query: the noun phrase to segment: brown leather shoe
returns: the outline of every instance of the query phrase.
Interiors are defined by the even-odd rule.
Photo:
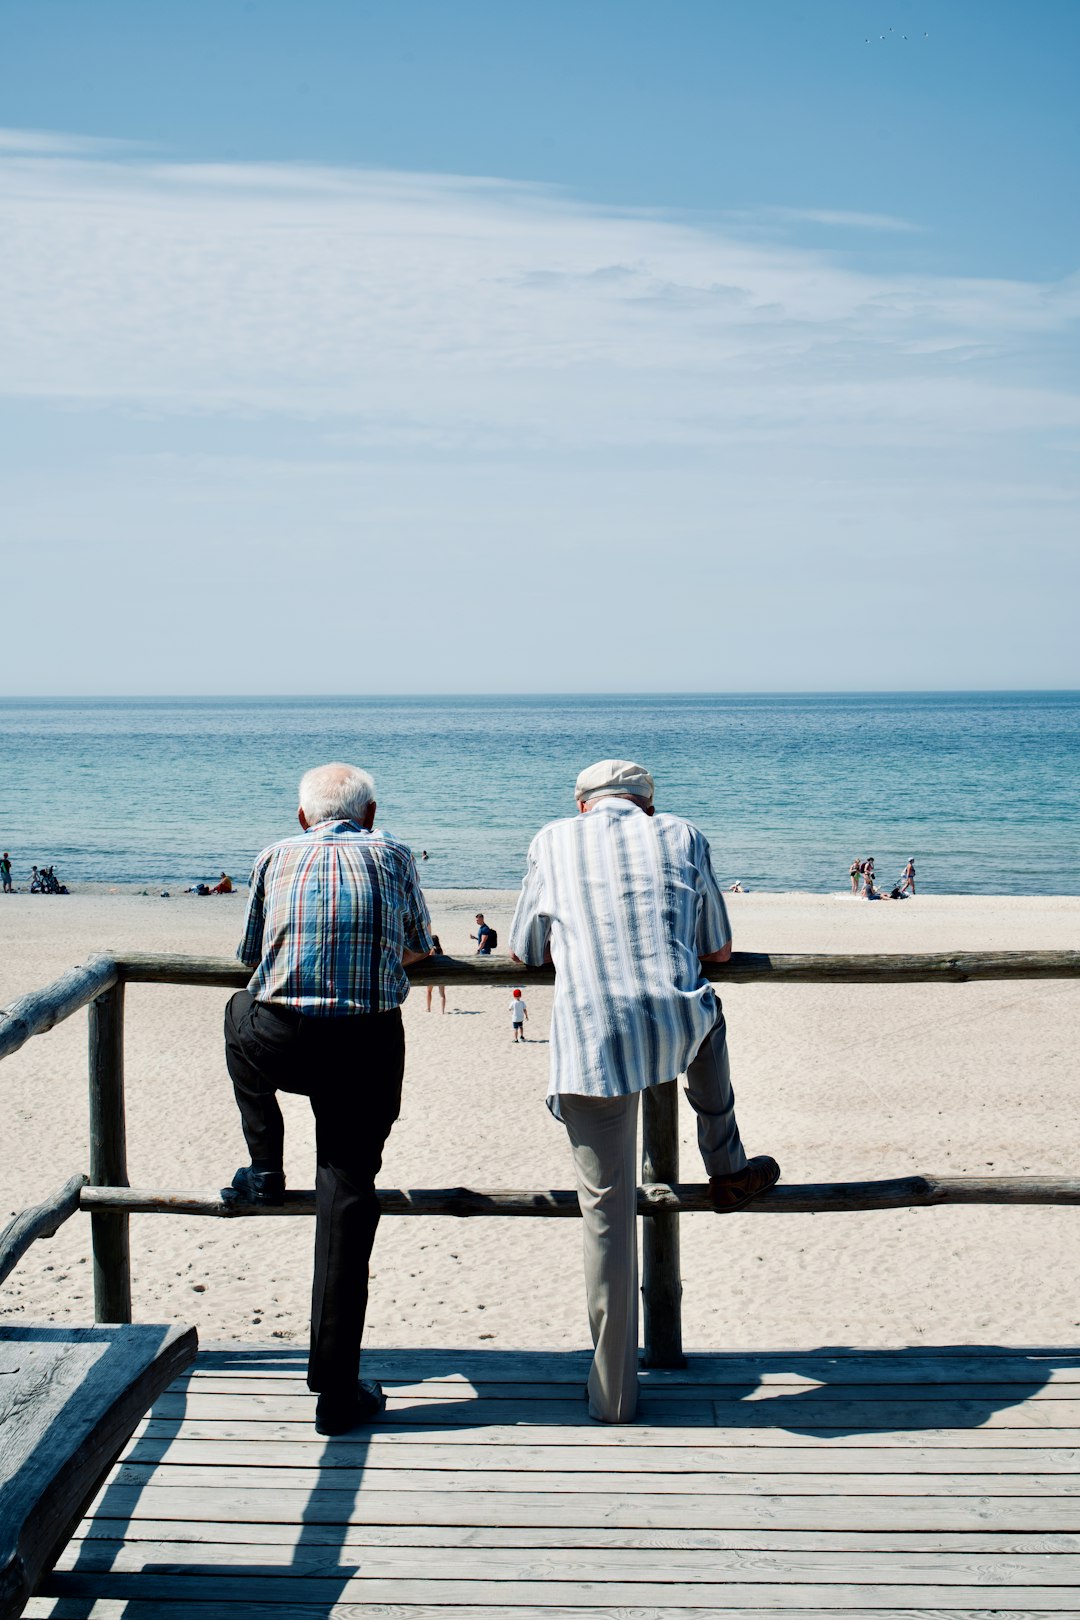
[[[775,1184],[780,1178],[780,1168],[776,1160],[766,1154],[751,1158],[743,1170],[732,1174],[711,1176],[709,1182],[709,1194],[713,1209],[719,1213],[729,1213],[739,1210]]]

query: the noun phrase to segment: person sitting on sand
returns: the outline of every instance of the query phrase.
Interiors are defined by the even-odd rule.
[[[613,1424],[633,1421],[638,1400],[637,1160],[636,1131],[641,1091],[685,1074],[714,1211],[737,1211],[776,1182],[780,1166],[768,1155],[747,1160],[736,1123],[722,1010],[700,964],[730,959],[731,933],[725,902],[713,873],[708,843],[699,829],[671,814],[654,815],[654,780],[642,766],[624,760],[604,760],[579,773],[575,787],[578,814],[548,824],[534,837],[510,935],[511,958],[534,968],[552,960],[557,971],[552,1012],[548,1106],[567,1130],[573,1154],[584,1233],[587,1305],[595,1352],[587,1387],[589,1416]]]
[[[234,886],[231,878],[224,871],[221,872],[219,882],[210,889],[211,894],[229,894],[234,892]]]

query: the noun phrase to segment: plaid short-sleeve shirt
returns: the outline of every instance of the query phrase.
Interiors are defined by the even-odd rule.
[[[410,848],[387,832],[364,829],[352,821],[326,821],[262,851],[253,868],[244,934],[236,955],[255,970],[247,988],[255,1000],[286,1005],[312,1016],[337,1016],[386,1011],[401,1005],[410,990],[402,959],[405,949],[426,952],[432,949],[429,917]]]

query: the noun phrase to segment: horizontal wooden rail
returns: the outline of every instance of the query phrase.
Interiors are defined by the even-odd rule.
[[[25,995],[0,1012],[0,1059],[11,1055],[35,1035],[46,1032],[73,1014],[118,981],[117,963],[109,956],[95,956],[87,964],[74,967],[51,984]]]
[[[0,1284],[5,1280],[35,1240],[51,1238],[63,1223],[80,1210],[80,1194],[88,1179],[85,1175],[78,1175],[71,1178],[59,1189],[39,1205],[18,1212],[0,1232]]]
[[[705,976],[718,983],[877,983],[966,982],[977,980],[1080,977],[1080,951],[1007,952],[1006,951],[891,955],[782,954],[734,952],[728,963],[704,965]],[[250,972],[232,958],[148,953],[125,953],[115,960],[120,979],[132,983],[165,983],[241,988],[250,980]],[[504,957],[471,957],[460,959],[444,956],[424,960],[408,970],[412,983],[469,982],[478,986],[554,982],[554,967],[526,969]]]
[[[918,1175],[877,1181],[779,1185],[759,1197],[743,1212],[772,1214],[845,1212],[951,1204],[1015,1204],[1080,1205],[1080,1177],[942,1177]],[[575,1218],[580,1214],[575,1190],[484,1190],[460,1187],[440,1189],[377,1189],[382,1215],[410,1216]],[[79,1199],[82,1207],[93,1212],[156,1213],[226,1218],[312,1216],[315,1210],[313,1190],[289,1191],[282,1206],[225,1203],[215,1192],[85,1186]],[[706,1184],[654,1184],[638,1187],[638,1214],[646,1217],[678,1213],[712,1212]]]

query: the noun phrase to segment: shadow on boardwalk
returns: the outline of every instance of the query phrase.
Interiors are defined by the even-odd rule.
[[[853,1442],[869,1460],[875,1435],[896,1445],[962,1447],[965,1436],[1039,1395],[1056,1375],[1080,1370],[1080,1354],[975,1345],[885,1351],[832,1347],[808,1352],[695,1355],[686,1370],[645,1372],[639,1424],[610,1430],[589,1421],[581,1395],[589,1359],[585,1353],[428,1350],[365,1353],[365,1375],[382,1377],[391,1400],[384,1424],[340,1439],[320,1441],[313,1432],[313,1403],[300,1388],[305,1358],[291,1349],[224,1349],[201,1354],[196,1371],[170,1388],[104,1494],[77,1553],[47,1586],[56,1620],[87,1620],[104,1596],[120,1606],[108,1612],[145,1620],[152,1614],[227,1615],[232,1599],[245,1609],[318,1620],[343,1601],[356,1602],[358,1576],[381,1589],[358,1601],[384,1604],[395,1583],[428,1579],[438,1546],[497,1545],[474,1528],[489,1522],[539,1527],[505,1546],[544,1546],[558,1484],[547,1476],[567,1467],[567,1447],[578,1446],[581,1468],[625,1466],[639,1502],[648,1491],[648,1463],[631,1465],[627,1450],[640,1442],[694,1452],[687,1470],[730,1468],[732,1452],[791,1445],[790,1435],[833,1446]],[[213,1465],[214,1429],[250,1437],[222,1449],[221,1511],[234,1500],[215,1537],[212,1505],[161,1507],[171,1471],[170,1440],[184,1440],[186,1425]],[[490,1491],[493,1515],[511,1498],[490,1485],[492,1468],[535,1471],[532,1500],[547,1507],[521,1519],[476,1518],[477,1493]],[[421,1458],[427,1444],[441,1448],[485,1447],[476,1486],[459,1472],[469,1464]],[[295,1453],[296,1484],[281,1491],[298,1505],[292,1513],[273,1505],[283,1452]],[[607,1498],[596,1543],[620,1524],[618,1492]],[[807,1501],[794,1473],[786,1492],[771,1498],[778,1523],[790,1498]],[[417,1470],[387,1493],[378,1469]],[[566,1525],[593,1524],[568,1492]],[[231,1378],[244,1383],[233,1396],[200,1395],[200,1383],[217,1390]],[[156,1546],[145,1528],[124,1545],[137,1517],[153,1520]],[[672,1506],[697,1499],[689,1482],[684,1496],[656,1497]],[[160,1562],[164,1539],[183,1561]],[[274,1438],[272,1461],[253,1424]],[[743,1461],[748,1491],[758,1487],[751,1465]],[[549,1466],[537,1452],[544,1446],[559,1449]],[[369,1449],[379,1439],[379,1463],[369,1470]],[[249,1467],[236,1467],[236,1451],[250,1453]],[[264,1383],[266,1394],[250,1395],[252,1378]],[[206,1415],[220,1397],[222,1422]],[[445,1597],[448,1617],[464,1598]],[[1009,1427],[1002,1427],[999,1445],[1009,1447]],[[154,1506],[139,1504],[150,1485]],[[265,1507],[250,1505],[253,1486]],[[399,1456],[387,1462],[396,1436]],[[702,1464],[703,1447],[716,1461]]]

